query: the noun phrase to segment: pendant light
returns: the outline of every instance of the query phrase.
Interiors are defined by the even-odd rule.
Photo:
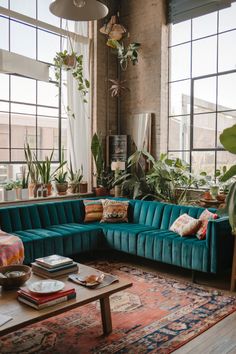
[[[50,4],[49,8],[51,13],[58,17],[69,20],[76,21],[84,21],[97,20],[105,17],[108,13],[108,7],[104,4],[99,1],[95,0],[56,0]]]

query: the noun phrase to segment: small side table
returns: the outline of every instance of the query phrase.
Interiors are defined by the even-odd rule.
[[[236,285],[236,235],[233,235],[234,239],[234,246],[233,261],[232,265],[231,282],[230,291],[235,291]]]

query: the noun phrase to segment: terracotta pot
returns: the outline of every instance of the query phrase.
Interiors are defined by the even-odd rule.
[[[203,199],[208,200],[212,200],[213,199],[211,193],[208,191],[206,191],[203,195]]]
[[[55,185],[59,196],[60,195],[65,195],[67,193],[68,187],[68,182],[63,182],[65,183],[56,183]]]
[[[107,188],[103,187],[97,187],[96,189],[95,187],[95,192],[96,196],[105,196],[109,195],[109,190]]]
[[[64,65],[67,65],[69,67],[73,67],[71,68],[75,67],[76,63],[76,60],[75,55],[71,54],[72,55],[67,55],[65,59],[64,60]]]
[[[35,183],[29,183],[28,186],[29,193],[29,197],[34,197],[34,193]]]
[[[47,194],[48,196],[52,195],[52,185],[53,184],[49,183],[44,185],[47,189]]]
[[[81,182],[79,185],[79,192],[82,193],[87,193],[88,191],[88,183],[86,182]]]

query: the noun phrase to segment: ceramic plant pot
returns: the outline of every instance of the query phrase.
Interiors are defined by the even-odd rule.
[[[68,182],[63,182],[65,183],[57,183],[55,184],[57,191],[58,195],[65,195],[67,193],[68,187]]]

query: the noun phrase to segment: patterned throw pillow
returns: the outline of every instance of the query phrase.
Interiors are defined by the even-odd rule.
[[[101,200],[84,200],[85,212],[85,217],[84,222],[88,222],[99,221],[102,219],[103,210],[103,206]]]
[[[117,201],[106,199],[107,200],[102,200],[103,208],[103,214],[102,218],[101,223],[117,223],[128,222],[128,218],[127,215],[129,203],[126,201]]]
[[[201,240],[206,238],[206,235],[208,223],[210,219],[217,219],[218,217],[218,215],[213,213],[206,209],[200,214],[199,220],[201,220],[202,224],[198,231],[197,230],[196,236]]]
[[[175,232],[179,234],[181,236],[187,236],[195,234],[197,232],[201,225],[201,220],[196,219],[192,217],[185,213],[178,217],[172,225],[171,224],[170,230]]]

